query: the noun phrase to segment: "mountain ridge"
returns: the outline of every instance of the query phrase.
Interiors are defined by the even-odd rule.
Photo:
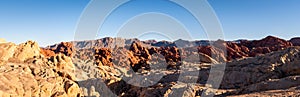
[[[99,44],[97,45],[97,41],[98,43],[100,42],[104,43],[107,41],[114,41],[112,42],[118,45],[131,44],[133,41],[137,41],[142,42],[146,44],[150,44],[153,46],[176,46],[176,43],[180,45],[179,48],[180,47],[187,47],[200,46],[204,46],[211,45],[209,44],[216,41],[220,41],[220,39],[218,40],[212,40],[214,41],[206,40],[186,40],[180,39],[172,41],[168,41],[162,40],[164,41],[148,40],[140,40],[137,38],[128,39],[124,38],[116,37],[105,37],[103,38],[92,40],[72,41],[68,41],[72,43],[73,43],[76,48],[90,48],[96,46],[100,46]],[[289,40],[282,39],[278,37],[274,36],[267,36],[264,38],[259,40],[255,40],[239,39],[231,41],[221,40],[222,41],[235,43],[239,43],[242,41],[259,41],[267,38],[268,39],[278,39],[283,41],[287,41],[289,42],[296,41],[294,42],[295,44],[297,40],[298,42],[299,41],[299,37],[296,37],[292,38]],[[55,45],[50,45],[43,48],[52,48],[50,47],[58,44],[53,44]],[[188,43],[188,45],[181,45],[183,43]],[[83,42],[92,42],[90,43],[81,43]],[[118,42],[122,42],[120,43],[118,44]],[[298,43],[297,45],[299,45]]]

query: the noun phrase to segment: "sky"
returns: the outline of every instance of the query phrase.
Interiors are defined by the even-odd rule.
[[[74,34],[76,31],[78,22],[90,0],[0,0],[0,38],[4,38],[8,41],[17,43],[21,43],[30,40],[36,41],[42,46],[50,45],[64,41],[70,41],[74,40]],[[248,39],[260,39],[269,35],[277,36],[285,39],[289,39],[293,37],[300,36],[300,15],[299,8],[300,0],[208,0],[208,2],[215,12],[223,29],[225,40]],[[115,33],[119,31],[127,34],[126,35],[135,37],[135,33],[144,33],[137,38],[148,39],[154,38],[158,40],[168,40],[168,34],[161,33],[157,30],[166,29],[161,31],[171,32],[182,31],[186,28],[190,35],[194,39],[206,39],[205,33],[203,29],[193,16],[185,9],[175,4],[162,0],[133,0],[133,1],[118,7],[109,15],[100,28],[95,38],[108,37],[108,36],[121,37],[125,35]],[[140,31],[146,31],[149,29],[141,29],[143,28],[152,27],[153,24],[153,32],[138,32]],[[184,37],[183,35],[176,33],[169,33],[170,34]],[[148,17],[158,17],[165,18],[167,19],[151,18]],[[137,32],[123,32],[125,31],[137,31]],[[125,26],[132,29],[126,30]],[[145,20],[144,22],[136,22],[138,21]],[[128,25],[130,24],[140,24],[138,25]],[[182,28],[178,26],[183,26]]]

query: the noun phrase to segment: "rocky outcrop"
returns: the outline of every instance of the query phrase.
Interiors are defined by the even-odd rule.
[[[269,36],[261,40],[247,41],[248,40],[241,41],[240,45],[241,44],[243,46],[248,47],[248,49],[249,49],[251,53],[250,55],[253,57],[257,55],[269,53],[275,51],[283,50],[284,49],[292,46],[294,45],[290,42],[283,39],[278,38],[273,36]]]
[[[211,46],[200,46],[199,48],[199,52],[202,53],[206,54],[212,57],[218,61],[221,62],[232,61],[232,60],[244,58],[249,57],[254,57],[258,55],[262,55],[273,52],[274,51],[279,51],[293,46],[293,44],[283,39],[278,38],[273,36],[269,36],[261,40],[247,41],[249,40],[241,40],[238,42],[228,42],[220,40],[213,42],[214,48]],[[217,60],[217,59],[221,59],[222,60]],[[226,53],[223,52],[226,51]]]
[[[107,66],[112,67],[113,66],[111,53],[112,51],[110,49],[106,48],[102,48],[100,49],[95,49],[95,61],[98,66]]]
[[[297,65],[300,64],[300,48],[298,47],[292,47],[282,51],[270,53],[265,55],[232,62],[227,63],[227,65],[223,81],[221,85],[221,88],[230,89],[241,89],[237,92],[240,93],[248,93],[261,91],[272,90],[287,88],[293,87],[295,86],[299,86],[300,84],[293,84],[295,83],[299,83],[299,79],[298,81],[297,78],[291,76],[299,75],[300,73],[299,71],[300,67]],[[287,83],[284,85],[278,84],[281,83]],[[292,78],[296,78],[294,80],[290,79]],[[238,76],[240,77],[235,77]]]
[[[161,47],[160,50],[161,50],[160,53],[165,56],[167,62],[177,62],[181,61],[179,49],[177,47],[173,46],[174,47]]]
[[[271,50],[274,51],[278,50],[282,50],[282,48],[286,48],[292,46],[292,43],[289,42],[283,39],[281,39],[277,37],[272,36],[268,36],[265,38],[260,40],[248,41],[241,41],[241,45],[243,45],[249,48],[263,47],[267,47]]]
[[[136,72],[140,69],[144,68],[145,70],[149,70],[150,68],[148,61],[151,59],[151,56],[147,48],[142,46],[141,43],[137,42],[136,42],[132,43],[132,44],[129,49],[131,51],[128,53],[130,64],[130,65],[135,72]]]
[[[227,53],[227,57],[228,55],[227,60],[241,59],[240,58],[250,57],[248,56],[250,55],[248,55],[250,51],[249,48],[246,47],[242,45],[240,45],[236,43],[231,42],[227,42],[225,43],[227,44],[222,46],[226,47]]]
[[[227,61],[230,61],[236,59],[244,58],[249,56],[248,53],[250,52],[248,48],[244,46],[240,46],[239,44],[231,42],[227,42],[222,40],[218,40],[218,41],[213,42],[213,46],[200,46],[198,47],[198,51],[199,53],[203,53],[211,57],[219,62],[223,63]]]
[[[62,53],[67,56],[72,56],[74,51],[75,51],[75,49],[72,43],[68,42],[63,42],[61,43],[57,46],[57,47],[54,52],[57,53]]]
[[[55,54],[57,54],[61,53],[67,56],[68,56],[72,57],[75,50],[75,46],[74,48],[73,43],[69,42],[61,42],[60,44],[54,45],[47,48],[40,48],[42,49],[41,52],[44,56],[48,57],[55,56]]]
[[[130,57],[129,60],[134,71],[137,71],[138,69],[145,68],[146,70],[150,68],[149,63],[150,59],[151,61],[151,56],[154,54],[159,54],[163,56],[164,56],[164,60],[165,60],[167,64],[167,68],[170,69],[178,69],[181,64],[181,57],[180,52],[178,48],[174,46],[172,47],[159,47],[161,48],[149,47],[143,46],[142,44],[138,42],[134,42],[130,47],[129,50],[132,52],[129,52],[128,56]]]
[[[181,63],[181,56],[180,52],[178,48],[174,46],[170,47],[162,47],[158,50],[160,50],[160,54],[164,56],[166,61],[168,64],[167,68],[170,69],[179,69],[180,64],[181,65],[180,61]]]
[[[12,58],[14,56],[15,50],[17,46],[13,43],[1,43],[0,46],[0,60],[4,61],[8,61],[8,59]]]
[[[30,58],[39,57],[40,55],[40,49],[37,43],[32,41],[27,41],[29,42],[23,43],[17,46],[15,51],[13,59],[14,58],[18,59],[16,60],[24,61]]]
[[[20,44],[21,45],[16,45],[12,43],[1,43],[0,46],[1,46],[0,53],[1,54],[0,59],[1,59],[0,70],[0,87],[2,87],[0,90],[0,96],[6,97],[11,96],[47,96],[58,97],[56,96],[63,97],[78,97],[82,95],[82,93],[78,85],[75,81],[76,79],[74,74],[75,68],[70,57],[63,55],[65,54],[60,54],[53,56],[49,58],[45,58],[40,52],[40,48],[37,43],[32,41],[28,41],[28,42]]]
[[[224,50],[221,50],[215,47],[209,46],[205,46],[201,47],[198,47],[198,52],[201,53],[205,54],[211,57],[217,61],[219,62],[223,62],[227,61],[227,57],[226,57],[224,52],[222,51]]]
[[[39,57],[40,55],[40,49],[36,42],[30,41],[28,41],[28,42],[20,44],[21,45],[17,45],[13,43],[1,43],[0,46],[1,47],[0,50],[0,60],[5,61],[10,61],[23,62],[31,58]]]
[[[45,56],[46,57],[51,57],[56,55],[56,53],[52,50],[50,49],[40,48],[41,50],[41,54]]]
[[[254,57],[257,55],[261,55],[266,54],[272,52],[268,47],[256,47],[258,48],[254,48],[250,51],[249,56]]]
[[[295,46],[300,46],[300,37],[295,37],[297,38],[293,38],[288,42],[290,42]]]

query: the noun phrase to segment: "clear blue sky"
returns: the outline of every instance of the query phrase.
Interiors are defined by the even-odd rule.
[[[74,36],[74,31],[76,30],[76,26],[82,12],[89,2],[89,0],[0,0],[0,38],[4,38],[8,41],[19,43],[29,40],[36,40],[40,45],[44,46],[64,41],[72,41]],[[274,35],[286,39],[290,39],[291,37],[300,36],[300,0],[208,0],[215,11],[222,25],[225,35],[225,39],[229,40],[244,39],[259,39],[269,35]],[[144,2],[131,3],[131,5],[137,5],[133,8],[130,4],[122,6],[118,9],[107,19],[106,23],[99,32],[99,37],[105,36],[109,36],[110,31],[114,31],[119,26],[126,20],[140,12],[140,13],[148,11],[160,11],[172,15],[180,21],[186,23],[190,23],[189,29],[199,30],[201,34],[201,28],[193,22],[195,18],[189,18],[190,14],[185,14],[180,8],[171,4],[160,2],[159,5],[150,5],[149,1]],[[205,36],[194,36],[200,39],[205,39]],[[170,6],[174,10],[169,10],[164,6]],[[123,16],[123,18],[118,18],[118,16]],[[156,7],[153,9],[150,7]]]

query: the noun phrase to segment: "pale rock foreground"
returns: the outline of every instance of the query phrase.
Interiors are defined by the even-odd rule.
[[[74,67],[72,62],[70,58],[62,54],[58,54],[50,58],[44,58],[44,55],[40,54],[40,49],[37,43],[32,41],[28,41],[28,42],[17,45],[13,43],[1,43],[0,46],[0,88],[0,96],[3,97],[63,97],[76,97],[81,96],[81,91],[75,81],[74,74]]]

